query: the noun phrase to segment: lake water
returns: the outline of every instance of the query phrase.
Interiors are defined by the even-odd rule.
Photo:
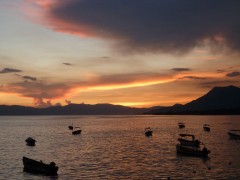
[[[0,116],[0,179],[90,179],[92,180],[99,179],[166,179],[169,177],[172,179],[240,179],[240,140],[230,140],[227,133],[231,129],[240,129],[240,116]],[[211,151],[209,155],[209,159],[181,156],[176,154],[176,146],[179,133],[192,133],[196,135],[198,139],[202,140]],[[53,161],[59,166],[58,177],[54,178],[31,174],[23,172],[22,156],[23,156],[49,163]],[[82,128],[82,134],[74,136],[68,128],[71,123]],[[25,139],[30,136],[37,140],[36,146],[32,147],[26,146]],[[145,137],[144,129],[149,126],[153,128],[153,136],[149,138]],[[204,132],[202,126],[206,123],[211,125],[211,132]],[[186,129],[178,129],[178,122],[183,121],[186,125]]]

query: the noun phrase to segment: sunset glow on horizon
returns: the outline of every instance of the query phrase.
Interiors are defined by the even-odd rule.
[[[39,107],[45,107],[53,105],[66,105],[70,103],[84,103],[88,104],[109,103],[136,107],[169,106],[177,103],[184,104],[203,95],[215,86],[227,86],[231,85],[240,86],[240,42],[238,29],[240,21],[237,15],[240,6],[240,2],[230,2],[226,0],[200,1],[193,2],[189,0],[184,2],[168,0],[159,1],[135,0],[130,1],[126,0],[117,1],[109,0],[86,0],[82,1],[76,0],[59,1],[55,0],[1,0],[0,5],[0,19],[1,23],[0,36],[1,40],[0,49],[0,105],[19,105]]]

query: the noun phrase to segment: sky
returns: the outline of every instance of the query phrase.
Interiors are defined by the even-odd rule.
[[[218,0],[103,0],[0,0],[0,105],[18,105],[40,107],[44,107],[74,103],[78,104],[83,103],[87,104],[108,103],[136,107],[169,106],[179,103],[184,104],[198,98],[206,93],[214,87],[234,85],[240,87],[240,1]]]

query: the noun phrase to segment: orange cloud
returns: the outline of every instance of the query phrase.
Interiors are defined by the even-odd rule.
[[[144,87],[159,84],[169,83],[174,81],[185,80],[189,81],[198,79],[203,80],[210,78],[208,77],[216,78],[223,77],[225,74],[217,73],[194,73],[190,71],[178,72],[171,72],[172,74],[147,73],[127,74],[103,75],[97,75],[89,77],[87,81],[68,83],[46,83],[42,81],[27,81],[5,85],[0,87],[0,92],[10,93],[17,94],[22,97],[32,98],[35,106],[42,107],[52,105],[50,101],[57,100],[64,102],[64,101],[60,99],[69,99],[82,92],[95,91],[102,91],[140,87]]]

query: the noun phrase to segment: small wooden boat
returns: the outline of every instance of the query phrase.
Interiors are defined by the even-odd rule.
[[[69,130],[73,130],[73,122],[72,125],[68,126]]]
[[[22,161],[23,161],[24,169],[25,172],[41,174],[48,175],[57,175],[58,167],[54,162],[49,163],[51,164],[46,164],[41,161],[37,161],[23,156]]]
[[[179,136],[178,141],[179,141],[181,145],[188,146],[193,146],[198,147],[200,145],[200,141],[196,139],[195,140],[195,136],[191,134],[179,134],[180,138]]]
[[[153,131],[150,127],[146,127],[148,128],[145,128],[145,136],[148,136],[146,137],[152,136]]]
[[[203,127],[204,131],[210,131],[210,125],[206,124],[204,124]]]
[[[207,157],[210,152],[211,151],[206,148],[207,147],[202,148],[198,147],[184,146],[180,144],[177,144],[176,147],[177,153],[180,154],[186,155],[189,156],[203,157]]]
[[[240,130],[231,130],[228,132],[228,136],[229,135],[231,139],[240,139]]]
[[[36,140],[30,137],[29,137],[24,141],[26,142],[28,146],[35,146]]]
[[[75,127],[75,130],[72,131],[72,134],[75,135],[81,134],[82,129],[81,131],[80,127]]]
[[[185,128],[185,124],[183,122],[180,122],[178,123],[179,129]]]

